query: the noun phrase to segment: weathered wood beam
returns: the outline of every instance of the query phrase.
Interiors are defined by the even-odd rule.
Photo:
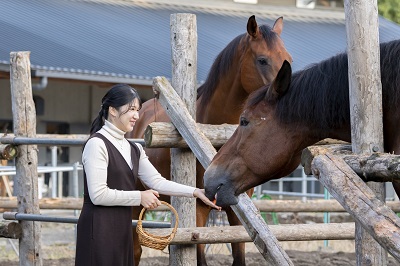
[[[36,113],[32,93],[31,79],[30,52],[10,52],[10,77],[13,118],[13,131],[16,136],[29,137],[36,137]],[[15,191],[18,191],[18,212],[23,213],[40,214],[38,198],[38,183],[37,176],[38,150],[36,145],[22,145],[18,147],[19,153],[15,160],[16,172],[14,186]],[[40,237],[41,233],[40,223],[25,221],[21,221],[21,225],[23,233],[19,241],[19,255],[20,265],[42,265],[42,254],[41,241]]]
[[[311,167],[312,161],[315,157],[319,155],[323,155],[329,152],[330,153],[334,155],[337,155],[352,154],[352,149],[351,145],[347,144],[342,145],[338,145],[332,144],[334,145],[322,145],[320,146],[316,145],[310,146],[304,149],[303,149],[301,157],[301,163],[304,169],[304,171],[307,175],[311,175],[312,173]]]
[[[169,82],[165,77],[156,77],[153,81],[153,90],[160,103],[164,107],[172,122],[186,141],[197,158],[204,168],[208,166],[215,155],[216,151],[204,134],[197,126],[197,124],[191,116],[186,107]]]
[[[8,176],[4,175],[2,175],[0,181],[0,196],[3,196],[1,197],[8,195],[10,198],[12,195],[12,189],[9,180]],[[0,166],[7,166],[8,163],[7,160],[0,160]]]
[[[344,0],[344,6],[347,43],[347,55],[349,94],[349,102],[350,120],[352,151],[356,154],[370,154],[374,152],[384,152],[383,127],[382,91],[380,61],[379,32],[379,20],[377,0],[366,0],[360,1]],[[362,265],[387,266],[387,252],[362,229],[361,225],[356,224],[356,261],[357,265]],[[384,201],[385,197],[385,183],[368,182],[367,185],[377,196],[380,200]]]
[[[195,14],[181,13],[170,15],[170,33],[172,72],[172,82],[175,92],[180,96],[191,117],[196,117],[196,106],[197,92],[196,88],[197,80],[197,23]],[[170,149],[171,163],[170,175],[172,181],[191,186],[196,186],[196,158],[190,149],[175,149]],[[179,221],[179,227],[191,227],[196,226],[196,198],[177,197],[171,196],[171,205],[174,206],[179,217],[186,217]],[[186,245],[184,246],[174,246],[170,247],[169,264],[177,266],[197,266],[196,245]],[[171,223],[176,224],[175,216],[172,216]]]
[[[299,200],[253,200],[254,205],[258,208],[260,212],[292,212],[296,213],[309,212],[346,212],[346,210],[342,207],[338,201],[334,199],[330,200],[324,200],[309,200],[305,201]],[[385,204],[395,212],[400,212],[400,201],[387,201]]]
[[[168,122],[152,122],[146,129],[144,139],[127,139],[131,142],[138,142],[147,147],[156,148],[187,148],[188,146],[186,142],[174,125]],[[0,137],[0,143],[7,144],[20,145],[24,144],[45,145],[70,146],[79,145],[83,145],[90,135],[85,134],[36,134],[35,138],[24,137],[16,136],[12,134],[8,134]],[[236,124],[228,124],[215,125],[195,123],[211,142],[214,147],[219,148],[232,136],[238,125]],[[339,140],[327,138],[316,143],[315,145],[342,144],[348,143],[340,140]]]
[[[344,144],[342,145],[350,144],[351,146],[351,143],[348,143],[348,142],[336,139],[327,138],[322,140],[314,144],[315,145],[328,145],[339,144]]]
[[[328,152],[335,155],[341,156],[343,159],[353,170],[356,173],[365,181],[384,182],[400,182],[400,155],[398,155],[383,153],[361,154],[357,155],[352,153],[350,145],[327,145],[325,146],[311,146],[303,150],[302,157],[302,163],[305,173],[309,175],[311,174],[311,162],[316,156],[326,154]]]
[[[319,223],[317,224],[296,224],[274,225],[269,225],[271,231],[279,241],[300,241],[331,240],[350,240],[354,239],[355,223]],[[178,228],[176,235],[170,244],[205,244],[228,243],[251,242],[253,241],[243,226],[218,226],[215,227]],[[171,234],[171,229],[167,228],[159,229],[149,228],[145,231],[158,236],[167,235]]]
[[[184,139],[172,123],[162,122],[153,122],[147,126],[144,135],[145,146],[148,148],[188,148],[188,145]],[[196,123],[197,126],[211,142],[215,148],[220,148],[230,138],[237,127],[237,125],[226,124],[218,125],[213,125]]]
[[[400,182],[400,155],[389,154],[381,153],[374,153],[369,155],[348,155],[343,157],[347,164],[366,182],[370,181],[379,182]]]
[[[375,194],[348,165],[341,157],[326,153],[328,154],[318,156],[313,160],[312,167],[313,173],[331,194],[364,229],[383,247],[398,261],[400,261],[400,218],[385,205]]]
[[[346,211],[337,200],[331,199],[333,200],[309,200],[305,201],[299,200],[253,200],[253,203],[260,212],[295,212],[299,213],[304,212],[344,212]],[[43,198],[39,200],[39,205],[40,209],[55,209],[78,210],[82,209],[83,199],[81,198]],[[17,201],[16,197],[0,197],[0,208],[9,209],[17,209]],[[387,201],[385,204],[395,212],[400,212],[400,201]],[[166,206],[162,205],[157,208],[157,211],[167,211],[170,209]]]
[[[22,233],[22,229],[21,225],[17,222],[1,221],[0,222],[0,237],[7,238],[18,239],[21,237]]]
[[[173,124],[168,122],[153,122],[147,126],[144,134],[144,138],[145,146],[149,148],[187,148],[188,146],[185,140]],[[204,124],[196,123],[196,125],[204,134],[210,141],[215,148],[218,148],[225,144],[227,140],[231,137],[238,126],[237,124],[226,124],[216,125]],[[339,140],[327,138],[316,143],[315,145],[347,144],[349,143]]]
[[[18,154],[18,150],[16,146],[10,144],[6,145],[4,145],[0,144],[0,160],[13,160]]]
[[[194,120],[190,115],[185,106],[165,77],[156,77],[153,82],[153,88],[161,104],[165,109],[171,120],[177,128],[180,133],[184,138],[195,155],[204,168],[208,167],[212,159],[216,155],[216,151],[211,143],[200,130],[197,126]],[[267,225],[257,210],[248,195],[244,193],[239,196],[239,204],[230,206],[234,211],[245,227],[259,251],[269,264],[274,265],[293,265],[289,257],[279,244],[276,238],[270,231]]]
[[[64,209],[77,210],[82,208],[83,200],[82,198],[41,198],[43,199],[39,199],[39,208],[42,209]],[[15,197],[0,197],[0,208],[11,209],[16,209],[17,207],[17,198]]]

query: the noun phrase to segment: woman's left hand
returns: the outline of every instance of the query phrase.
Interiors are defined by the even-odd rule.
[[[205,195],[205,190],[203,189],[196,188],[194,192],[193,191],[193,195],[197,198],[201,199],[205,204],[220,211],[221,211],[222,208],[218,206],[207,198]]]

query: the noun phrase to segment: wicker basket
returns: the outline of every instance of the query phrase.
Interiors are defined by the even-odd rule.
[[[139,216],[138,222],[137,223],[136,232],[138,233],[139,239],[139,243],[143,246],[159,250],[164,250],[165,247],[169,245],[169,244],[175,236],[178,226],[179,218],[178,220],[178,215],[176,211],[173,207],[173,206],[167,203],[168,202],[161,201],[161,203],[169,207],[174,214],[176,219],[175,220],[175,225],[173,229],[172,230],[171,234],[164,236],[159,236],[151,234],[143,230],[142,221],[143,223],[142,218],[146,210],[147,209],[143,208]]]

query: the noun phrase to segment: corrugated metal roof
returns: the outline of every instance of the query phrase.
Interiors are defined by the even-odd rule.
[[[287,48],[294,58],[293,69],[298,70],[310,64],[334,55],[346,49],[346,36],[344,16],[343,12],[333,12],[262,6],[252,6],[215,1],[210,1],[205,4],[188,2],[184,4],[161,0],[157,2],[151,1],[49,0],[0,0],[0,64],[3,69],[9,63],[10,51],[31,51],[31,58],[32,69],[36,69],[39,76],[74,78],[92,80],[111,81],[115,79],[134,79],[141,84],[150,84],[153,76],[171,77],[170,15],[174,13],[196,13],[198,40],[198,81],[204,80],[216,55],[236,36],[245,32],[248,17],[255,13],[258,23],[272,26],[276,18],[284,16],[284,28],[282,37]],[[388,41],[400,38],[400,26],[380,17],[380,42]]]

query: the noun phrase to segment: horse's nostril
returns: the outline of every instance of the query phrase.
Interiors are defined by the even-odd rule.
[[[216,188],[217,190],[217,191],[221,188],[223,184],[221,184]]]

